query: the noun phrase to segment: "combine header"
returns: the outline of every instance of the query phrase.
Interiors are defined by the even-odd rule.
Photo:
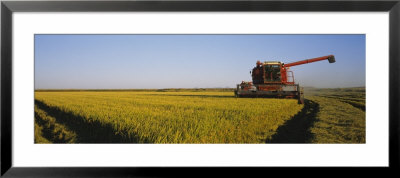
[[[242,81],[242,83],[237,85],[237,87],[234,92],[236,97],[264,97],[287,98],[294,98],[298,99],[299,103],[304,104],[304,99],[303,92],[299,85],[300,84],[295,84],[293,72],[288,70],[290,67],[305,64],[324,60],[328,60],[330,64],[335,62],[335,57],[331,55],[326,56],[304,60],[286,64],[276,61],[267,61],[263,63],[257,61],[256,65],[251,72],[252,76],[252,82],[248,82]]]

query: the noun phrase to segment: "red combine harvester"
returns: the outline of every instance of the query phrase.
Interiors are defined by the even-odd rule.
[[[326,56],[304,60],[286,64],[276,61],[267,61],[263,63],[257,61],[256,65],[251,72],[252,74],[252,82],[248,82],[242,81],[242,83],[237,85],[237,87],[234,92],[236,97],[263,97],[286,98],[294,98],[298,99],[299,103],[304,104],[304,99],[303,92],[299,85],[300,84],[295,84],[293,72],[288,70],[290,67],[305,64],[324,60],[328,60],[330,64],[335,62],[335,57],[331,55]]]

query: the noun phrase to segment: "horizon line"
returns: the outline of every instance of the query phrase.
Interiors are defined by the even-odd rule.
[[[197,87],[199,88],[101,88],[97,89],[89,88],[76,88],[50,89],[43,88],[41,89],[34,89],[35,91],[38,90],[158,90],[177,89],[234,89],[236,88],[228,87],[201,87],[203,88]],[[325,89],[329,89],[346,88],[367,88],[364,86],[346,87],[313,87],[307,86],[302,88],[312,88]]]

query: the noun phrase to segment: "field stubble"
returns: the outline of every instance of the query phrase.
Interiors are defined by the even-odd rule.
[[[316,116],[316,121],[310,129],[310,131],[314,136],[311,142],[314,143],[366,143],[366,98],[364,86],[359,88],[347,88],[325,89],[310,89],[306,91],[307,95],[306,98],[319,104],[320,110]]]

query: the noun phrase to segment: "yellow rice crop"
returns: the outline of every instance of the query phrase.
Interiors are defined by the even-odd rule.
[[[233,92],[157,92],[117,91],[90,91],[70,92],[62,91],[60,92],[35,92],[35,100],[39,101],[52,108],[56,108],[66,113],[70,113],[84,119],[87,124],[98,122],[103,126],[111,127],[115,135],[122,137],[131,142],[146,143],[263,143],[274,134],[278,128],[302,109],[304,105],[299,105],[295,99],[233,98]],[[75,128],[67,128],[73,131]]]

